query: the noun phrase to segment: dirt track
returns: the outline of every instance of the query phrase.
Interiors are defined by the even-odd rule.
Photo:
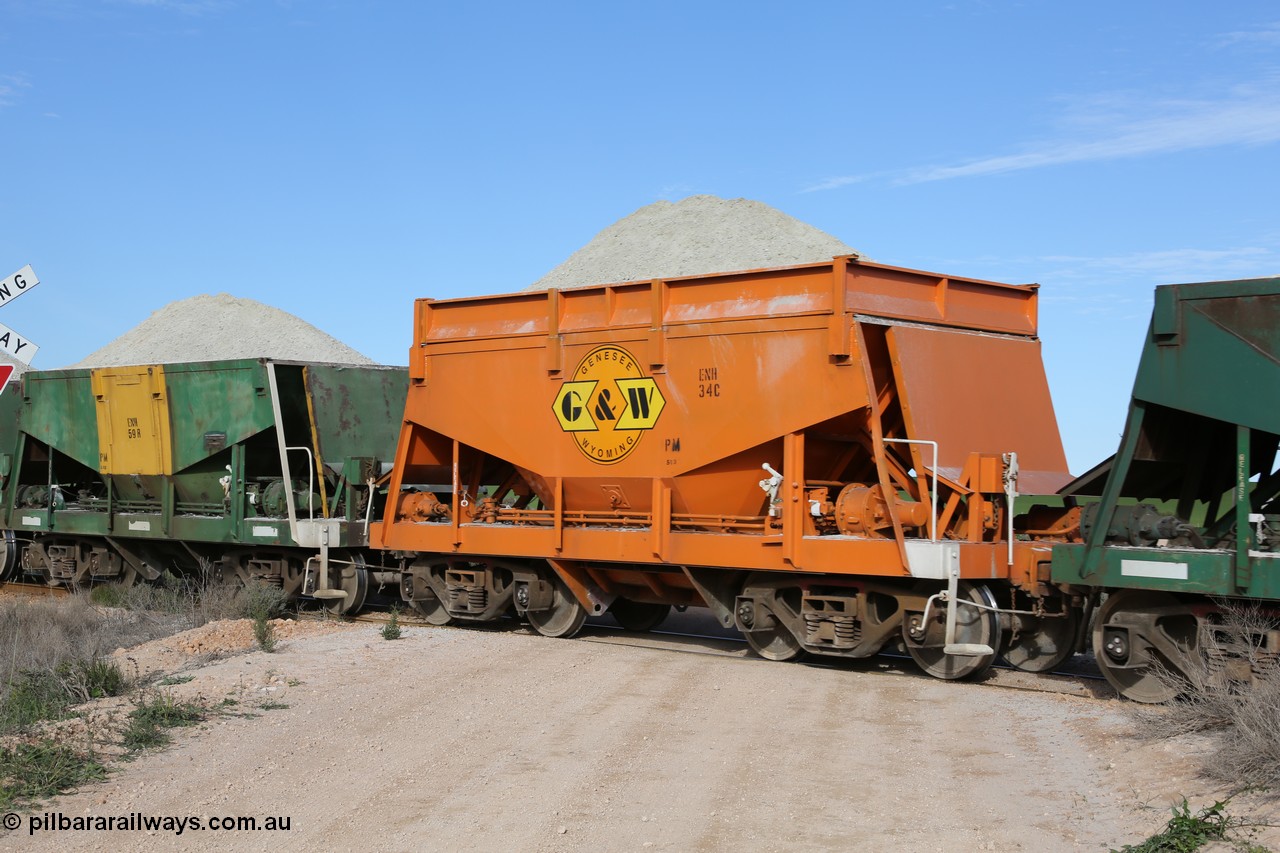
[[[741,655],[713,656],[541,638],[522,631],[409,628],[401,641],[384,642],[375,626],[358,625],[331,633],[287,639],[275,654],[243,653],[189,671],[197,678],[173,689],[181,695],[237,699],[234,710],[259,716],[218,716],[196,730],[178,730],[175,746],[126,765],[107,780],[41,807],[65,815],[289,816],[290,832],[61,832],[28,837],[25,829],[0,835],[0,848],[15,850],[275,849],[697,851],[830,850],[1098,850],[1138,841],[1165,823],[1169,801],[1208,796],[1173,743],[1139,745],[1121,735],[1126,725],[1118,703],[937,681],[866,664],[830,669],[764,662]],[[177,641],[165,640],[131,653],[143,665],[172,662]],[[261,711],[263,702],[289,706]]]

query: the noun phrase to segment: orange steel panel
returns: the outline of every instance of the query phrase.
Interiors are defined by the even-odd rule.
[[[552,515],[548,527],[464,523],[390,523],[376,526],[374,539],[393,549],[599,561],[903,576],[903,552],[897,540],[803,535],[809,520],[805,477],[824,482],[844,471],[890,490],[880,417],[888,436],[939,440],[944,472],[955,478],[971,452],[1019,452],[1023,492],[1066,471],[1034,335],[1037,289],[948,277],[839,258],[831,263],[480,298],[415,302],[415,344],[410,361],[411,381],[393,485],[493,483],[517,471]],[[965,576],[988,577],[1004,569],[1005,545],[987,542],[964,545],[960,569]],[[671,516],[755,517],[754,532],[709,532],[670,526]],[[779,526],[764,530],[766,462],[781,472]],[[610,512],[629,519],[630,529],[602,526]],[[597,513],[594,526],[580,526],[583,512]]]
[[[1037,287],[959,278],[841,258],[829,263],[587,287],[558,291],[540,291],[439,301],[424,298],[416,301],[415,333],[418,344],[452,340],[481,340],[516,335],[549,335],[602,328],[655,327],[694,323],[849,311],[906,320],[1018,334],[1034,334]],[[832,275],[844,273],[844,304],[833,295]],[[654,300],[649,293],[656,287],[662,298]]]
[[[669,371],[652,377],[666,404],[654,428],[610,442],[602,439],[591,446],[605,452],[631,437],[635,449],[617,464],[603,465],[586,456],[554,417],[553,408],[564,379],[596,347],[609,342],[627,350],[640,365],[648,365],[649,340],[620,333],[599,332],[563,347],[564,377],[551,376],[544,368],[540,348],[509,350],[475,348],[468,352],[439,352],[432,356],[428,383],[410,388],[406,418],[435,432],[460,439],[476,449],[547,477],[575,478],[584,495],[618,479],[678,476],[705,467],[706,488],[681,489],[675,503],[677,512],[757,513],[763,494],[757,486],[763,462],[781,465],[781,452],[758,451],[731,474],[711,465],[791,432],[865,406],[867,398],[859,373],[828,362],[826,325],[797,328],[762,323],[734,334],[667,339]],[[641,485],[632,497],[633,505],[647,506],[649,489]],[[723,495],[735,492],[743,502],[724,509]]]
[[[1016,286],[970,279],[951,278],[918,271],[867,264],[851,264],[848,269],[847,306],[855,313],[881,317],[1006,333],[1032,335],[1035,331],[1037,300],[1037,285]]]
[[[872,540],[838,536],[804,537],[798,541],[794,563],[785,560],[781,543],[771,544],[756,536],[676,532],[669,534],[667,560],[653,556],[649,531],[636,530],[564,528],[562,548],[554,548],[552,529],[464,524],[459,531],[464,544],[461,553],[513,557],[550,557],[568,561],[724,567],[747,570],[816,572],[843,575],[905,576],[896,542],[890,539]],[[1007,543],[960,543],[960,577],[974,579],[1011,576],[1007,564]],[[387,548],[447,552],[453,551],[451,528],[446,524],[389,525]],[[1022,579],[1043,549],[1035,551],[1026,543],[1015,543],[1015,579]]]
[[[940,474],[957,481],[970,453],[999,454],[1016,451],[1020,470],[1019,491],[1023,493],[1051,494],[1070,479],[1041,358],[1039,341],[909,327],[893,327],[887,334],[910,437],[938,442]],[[929,465],[929,454],[922,451],[921,460]]]

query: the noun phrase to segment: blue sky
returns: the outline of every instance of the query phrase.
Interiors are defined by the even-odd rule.
[[[33,367],[64,367],[113,339],[171,300],[224,291],[287,309],[380,361],[403,364],[411,336],[411,300],[517,290],[536,280],[609,224],[650,202],[700,193],[760,200],[835,235],[879,262],[1042,287],[1041,328],[1050,383],[1072,470],[1083,471],[1115,450],[1155,284],[1280,275],[1280,7],[1268,2],[842,2],[453,3],[298,0],[0,0],[0,276],[32,263],[43,283],[0,313],[0,321],[41,345]]]

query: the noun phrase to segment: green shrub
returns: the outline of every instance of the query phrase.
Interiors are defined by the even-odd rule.
[[[252,583],[242,589],[238,598],[239,614],[242,618],[259,619],[279,618],[285,614],[288,602],[287,596],[281,588],[263,583]]]
[[[244,588],[240,599],[243,616],[253,620],[255,639],[260,649],[266,652],[274,651],[277,644],[274,627],[270,620],[284,614],[288,601],[286,594],[280,588],[256,582]]]
[[[68,660],[58,665],[53,671],[41,670],[23,672],[11,683],[0,701],[0,735],[23,730],[40,721],[62,719],[73,705],[99,698],[121,695],[127,687],[127,681],[115,662],[100,660]]]
[[[73,701],[65,682],[52,671],[29,671],[20,674],[9,686],[0,705],[0,734],[9,734],[24,730],[39,722],[63,718]]]
[[[106,769],[91,753],[86,753],[48,739],[30,744],[20,744],[11,748],[0,749],[0,810],[8,811],[19,805],[26,805],[55,795],[83,783],[105,779]]]
[[[274,652],[277,646],[277,640],[273,623],[266,616],[254,617],[253,627],[256,643],[261,650],[267,653]]]
[[[398,609],[393,607],[390,613],[390,617],[388,621],[381,630],[381,635],[383,639],[388,641],[400,639],[402,636],[402,630],[398,622]]]
[[[1265,824],[1260,824],[1227,815],[1226,810],[1229,799],[1216,802],[1193,814],[1185,797],[1181,804],[1172,808],[1172,816],[1163,830],[1137,845],[1127,845],[1111,853],[1191,853],[1214,841],[1229,842],[1235,850],[1260,850],[1265,853],[1265,848],[1252,847],[1240,834],[1249,835]]]
[[[129,721],[122,738],[122,743],[131,753],[168,744],[171,739],[168,729],[195,725],[204,719],[205,711],[198,703],[190,701],[178,701],[171,693],[156,692],[139,700],[129,715]]]
[[[71,675],[70,683],[76,694],[76,698],[86,701],[95,699],[121,695],[128,686],[127,680],[117,664],[110,660],[97,659],[90,661],[80,661],[70,667]]]
[[[90,590],[89,597],[91,602],[98,606],[119,608],[126,606],[127,594],[127,589],[119,584],[100,584],[95,586]]]

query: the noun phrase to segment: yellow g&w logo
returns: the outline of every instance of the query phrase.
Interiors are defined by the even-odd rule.
[[[572,434],[579,449],[592,461],[603,464],[614,464],[630,454],[645,431],[654,426],[666,402],[653,379],[644,375],[636,361],[627,350],[615,345],[604,345],[594,349],[585,356],[572,374],[572,379],[563,383],[553,403],[553,411],[562,429]]]

